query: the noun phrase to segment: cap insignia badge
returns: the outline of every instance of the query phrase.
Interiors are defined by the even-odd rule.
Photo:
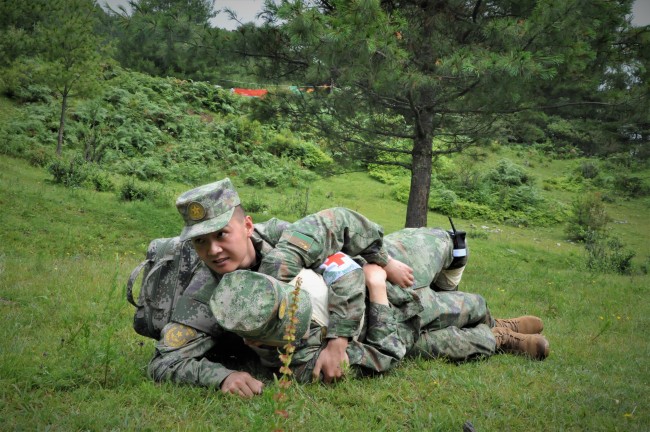
[[[205,217],[206,213],[204,206],[200,203],[195,201],[188,204],[188,214],[189,218],[193,221],[197,221],[201,220]]]

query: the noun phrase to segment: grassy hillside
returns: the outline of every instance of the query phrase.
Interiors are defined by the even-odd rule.
[[[606,206],[617,223],[612,224],[613,233],[636,251],[637,271],[628,276],[586,272],[583,247],[564,240],[563,227],[528,228],[497,225],[479,220],[456,220],[456,226],[470,230],[470,261],[460,289],[483,295],[498,318],[533,313],[545,319],[545,334],[551,344],[551,356],[542,363],[508,355],[458,365],[436,360],[412,360],[380,378],[347,381],[332,387],[314,385],[290,387],[285,430],[387,430],[461,430],[463,422],[470,420],[478,431],[513,430],[647,430],[650,423],[650,307],[647,302],[650,277],[637,270],[650,256],[648,200],[617,199]],[[151,383],[143,371],[153,350],[153,341],[137,336],[131,329],[132,309],[124,299],[124,285],[131,270],[142,258],[149,239],[177,234],[181,224],[173,206],[173,198],[188,186],[174,183],[165,184],[163,200],[123,203],[114,192],[97,192],[53,185],[49,174],[18,159],[0,156],[0,266],[0,309],[4,322],[0,334],[0,421],[3,430],[273,430],[275,385],[269,383],[263,396],[250,401],[225,396],[214,390]],[[383,224],[388,233],[402,227],[406,208],[392,199],[387,187],[361,174],[351,174],[318,181],[302,189],[255,189],[234,178],[244,201],[257,203],[253,217],[260,221],[272,215],[292,220],[307,203],[307,211],[334,205],[348,206]],[[543,161],[535,171],[540,180],[567,175],[570,161]],[[448,226],[443,215],[430,214],[430,226]],[[568,204],[574,195],[565,191],[555,195]]]

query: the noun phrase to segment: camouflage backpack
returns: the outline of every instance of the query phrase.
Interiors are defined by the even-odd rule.
[[[133,327],[138,334],[159,340],[162,328],[170,321],[172,312],[178,298],[188,286],[195,272],[200,261],[190,241],[181,242],[180,237],[155,239],[151,241],[147,250],[146,259],[133,270],[128,280],[126,294],[127,300],[137,308],[134,317]],[[141,286],[137,303],[133,297],[133,286],[140,272],[143,273]]]

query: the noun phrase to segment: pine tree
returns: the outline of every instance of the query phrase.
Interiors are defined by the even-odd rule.
[[[43,19],[36,25],[35,36],[40,48],[39,56],[42,61],[37,72],[41,80],[56,91],[61,101],[61,105],[56,154],[61,155],[64,139],[66,113],[70,97],[76,94],[88,94],[99,85],[102,65],[101,59],[102,41],[94,31],[97,20],[98,7],[93,0],[52,0],[47,3],[47,19]]]
[[[120,26],[118,50],[118,59],[123,66],[158,76],[197,77],[208,67],[205,61],[206,54],[203,50],[204,41],[210,32],[209,20],[217,14],[213,9],[213,0],[129,0],[129,10],[123,7],[116,12]]]
[[[600,42],[593,34],[597,31],[611,31],[611,26],[597,25],[609,13],[615,13],[618,20],[630,9],[631,0],[607,1],[567,0],[414,0],[408,1],[386,0],[284,0],[266,3],[265,15],[267,23],[245,49],[267,60],[261,64],[264,75],[282,82],[293,81],[334,86],[334,91],[291,100],[285,107],[286,113],[320,128],[348,158],[372,163],[397,164],[411,171],[411,183],[406,222],[407,227],[426,226],[433,158],[487,142],[494,135],[493,124],[505,114],[525,110],[540,109],[538,105],[583,103],[586,91],[569,92],[570,86],[540,98],[540,83],[550,83],[561,75],[566,83],[588,77],[587,88],[592,90],[602,75],[587,74],[591,59],[598,57]]]

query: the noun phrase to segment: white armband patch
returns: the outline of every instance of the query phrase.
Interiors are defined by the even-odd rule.
[[[361,268],[351,257],[341,252],[337,252],[326,259],[324,263],[319,266],[319,270],[321,271],[326,284],[329,286],[341,277],[348,273],[357,269]]]

